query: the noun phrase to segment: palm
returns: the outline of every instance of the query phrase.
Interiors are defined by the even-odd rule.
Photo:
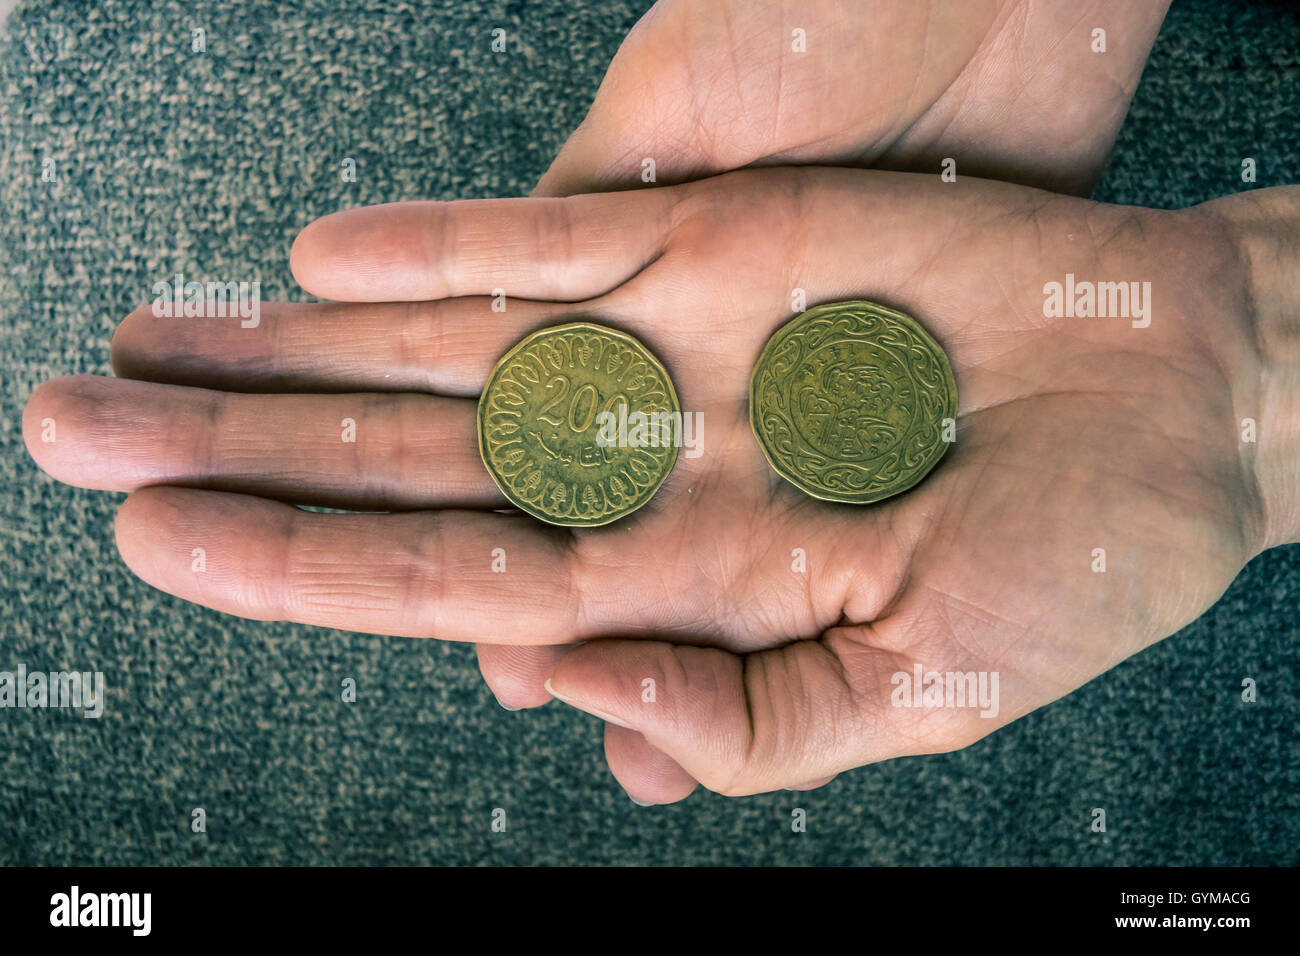
[[[964,172],[1069,192],[1087,192],[1118,130],[1167,2],[1133,5],[1122,0],[1097,0],[1085,5],[1022,0],[931,0],[905,3],[831,0],[793,5],[781,0],[661,0],[629,35],[611,65],[590,113],[539,185],[539,193],[553,196],[645,182],[645,159],[654,159],[656,182],[679,182],[756,163],[814,163],[931,171],[946,157],[956,158]],[[1110,26],[1105,53],[1094,52],[1093,30]]]
[[[745,652],[787,645],[792,637],[819,637],[832,627],[873,622],[871,641],[901,648],[915,642],[918,629],[946,642],[932,649],[936,664],[955,665],[968,653],[992,664],[1015,644],[1017,661],[1002,661],[1058,693],[1101,671],[1196,616],[1215,599],[1250,553],[1241,525],[1248,488],[1223,483],[1234,467],[1235,439],[1228,393],[1208,356],[1194,373],[1208,384],[1191,402],[1160,406],[1153,426],[1144,410],[1153,395],[1177,395],[1189,370],[1185,355],[1166,356],[1069,341],[1067,329],[1025,330],[1015,390],[999,403],[972,413],[964,401],[959,442],[932,476],[908,494],[866,508],[830,505],[807,498],[772,473],[748,429],[745,389],[748,368],[727,368],[725,386],[714,354],[707,363],[679,355],[673,362],[682,391],[706,406],[708,453],[695,461],[682,459],[656,505],[616,530],[580,535],[579,548],[595,567],[628,563],[645,629]],[[989,371],[953,353],[963,386]],[[713,347],[754,354],[753,335]],[[812,583],[793,566],[796,547],[807,555]],[[1104,548],[1108,578],[1099,578],[1093,548]],[[1064,653],[1074,661],[1067,678],[1058,668]],[[1187,604],[1171,609],[1164,599],[1174,592]],[[964,650],[948,631],[961,622]],[[965,348],[977,352],[983,343],[977,334]],[[1061,374],[1062,362],[1078,368],[1077,375]],[[1186,554],[1206,555],[1189,566]],[[1116,576],[1128,585],[1109,587]]]
[[[771,282],[771,263],[795,261],[800,251],[766,223],[791,220],[791,193],[755,179],[747,194],[773,196],[740,218],[698,222],[698,243],[685,241],[640,278],[671,293],[647,305],[667,323],[647,318],[644,331],[668,357],[685,402],[704,413],[707,454],[680,462],[660,501],[637,518],[636,534],[587,534],[580,545],[592,566],[626,568],[642,630],[745,652],[790,645],[791,638],[817,638],[838,657],[889,650],[902,670],[921,659],[929,669],[1000,670],[1011,693],[998,724],[1050,701],[1195,618],[1214,601],[1254,550],[1250,489],[1240,476],[1238,432],[1218,356],[1201,339],[1211,314],[1225,335],[1245,321],[1240,308],[1205,280],[1204,265],[1231,257],[1205,226],[1189,227],[1188,216],[1107,208],[989,185],[970,203],[999,224],[978,217],[946,244],[924,229],[900,230],[916,200],[945,186],[901,180],[886,209],[870,204],[875,228],[900,243],[926,284],[895,293],[949,305],[930,319],[942,325],[962,391],[960,439],[935,473],[910,493],[867,508],[834,506],[806,498],[771,472],[749,431],[746,402],[749,367],[774,325],[773,305],[790,292]],[[1082,261],[1094,277],[1142,276],[1162,292],[1158,324],[1138,330],[1127,319],[1043,318],[1042,278],[1061,278]],[[796,201],[854,220],[848,176],[824,174],[825,195]],[[1177,236],[1181,251],[1159,262],[1150,251]],[[842,246],[819,250],[851,262],[856,250]],[[807,555],[807,574],[793,569],[795,548]],[[866,262],[881,240],[858,242]],[[747,291],[720,310],[722,292]],[[798,181],[778,172],[770,183]]]
[[[685,181],[753,163],[822,163],[932,172],[959,162],[963,173],[1084,194],[1094,182],[1127,108],[1167,2],[1133,5],[1122,0],[1097,0],[1082,7],[1024,0],[900,3],[821,0],[788,8],[778,0],[702,2],[660,0],[623,43],[582,126],[568,140],[534,194],[567,195],[644,183]],[[611,768],[629,790],[665,802],[688,794],[695,783],[658,750],[612,728],[605,747]],[[541,685],[563,651],[479,646],[483,674],[499,697],[527,707],[549,700]],[[1096,52],[1096,27],[1109,30],[1106,54]]]
[[[225,611],[379,632],[535,644],[590,641],[557,663],[556,690],[630,726],[715,790],[746,792],[814,779],[876,758],[958,746],[1063,693],[1198,615],[1261,543],[1256,499],[1243,476],[1229,373],[1246,348],[1237,261],[1207,209],[1176,214],[1110,207],[998,184],[859,171],[744,172],[672,189],[570,199],[400,205],[343,213],[310,226],[295,248],[295,270],[308,288],[343,299],[435,299],[429,310],[403,304],[269,308],[259,335],[226,323],[131,318],[114,345],[119,370],[137,378],[192,386],[62,380],[34,394],[24,425],[34,454],[54,475],[91,487],[134,488],[164,482],[228,490],[144,490],[126,503],[117,530],[127,562],[155,585]],[[628,521],[577,534],[490,512],[502,502],[472,454],[473,397],[496,356],[527,331],[575,312],[600,316],[640,336],[671,369],[685,410],[704,413],[704,454],[680,462],[654,501]],[[749,432],[745,400],[749,370],[768,334],[787,317],[795,287],[817,302],[863,296],[907,308],[949,351],[960,390],[958,440],[935,472],[910,493],[867,508],[830,505],[804,497],[769,471]],[[1133,329],[1127,319],[1044,319],[1042,285],[1066,273],[1151,282],[1157,304],[1150,328]],[[926,670],[999,671],[1002,691],[999,716],[890,709],[890,675],[919,664]],[[310,516],[262,498],[414,511],[394,515]],[[330,429],[349,409],[361,422],[365,454],[339,446]],[[196,539],[223,555],[220,575],[195,576],[189,558]],[[499,286],[520,297],[499,316],[474,294]],[[503,543],[512,561],[508,575],[489,574],[486,555]],[[47,416],[74,439],[44,446],[36,437]],[[663,686],[655,708],[638,697],[647,674]],[[1106,549],[1107,573],[1092,571],[1094,548]],[[791,568],[795,548],[806,554],[806,574]],[[449,397],[410,395],[422,384]]]

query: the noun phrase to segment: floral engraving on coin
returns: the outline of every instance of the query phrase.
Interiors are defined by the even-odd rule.
[[[824,499],[854,503],[871,503],[909,489],[927,473],[945,453],[944,420],[956,418],[957,400],[955,381],[944,350],[910,316],[866,301],[830,303],[809,310],[778,329],[763,349],[750,381],[750,424],[773,469],[806,493]]]
[[[602,413],[639,412],[652,418],[681,413],[673,386],[665,369],[641,343],[625,333],[588,323],[574,323],[540,330],[519,342],[497,362],[477,406],[480,454],[497,485],[515,506],[549,523],[571,526],[603,525],[631,513],[649,501],[673,467],[679,450],[672,440],[644,447],[622,447],[597,440]]]

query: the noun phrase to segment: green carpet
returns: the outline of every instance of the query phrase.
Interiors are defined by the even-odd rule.
[[[107,373],[114,325],[168,276],[260,278],[263,298],[299,298],[286,265],[290,240],[310,219],[345,206],[408,199],[515,195],[527,192],[583,113],[619,41],[648,3],[625,0],[409,4],[356,0],[21,3],[0,35],[0,598],[0,670],[103,670],[108,710],[98,722],[63,710],[0,710],[0,862],[10,864],[1164,864],[1300,863],[1300,622],[1300,546],[1272,551],[1251,564],[1217,605],[1191,628],[965,751],[862,768],[815,792],[731,800],[701,791],[676,807],[636,808],[604,769],[598,723],[556,703],[531,714],[502,711],[479,679],[472,648],[231,619],[158,593],[131,576],[115,554],[111,524],[119,496],[70,489],[44,477],[28,459],[20,433],[21,408],[35,385],[62,373]],[[1292,2],[1175,2],[1097,198],[1178,208],[1238,188],[1241,157],[1257,158],[1260,186],[1300,181],[1300,19]],[[488,53],[492,28],[509,31],[510,54]],[[350,675],[361,688],[356,704],[340,703],[339,682]],[[1244,676],[1259,681],[1259,703],[1239,701]],[[1107,808],[1107,833],[1088,831],[1092,807]],[[790,832],[793,806],[808,810],[807,833]],[[342,157],[358,160],[357,182],[340,181]],[[206,809],[207,833],[190,832],[193,807]],[[190,52],[194,27],[206,30],[207,53]],[[507,809],[509,830],[492,832],[492,810]],[[58,184],[41,181],[42,160],[55,160]]]

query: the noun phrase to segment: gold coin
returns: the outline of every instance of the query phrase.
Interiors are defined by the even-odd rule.
[[[539,330],[522,339],[497,362],[480,397],[477,420],[480,452],[489,473],[511,504],[548,523],[566,526],[600,526],[622,518],[648,503],[676,463],[682,415],[674,387],[664,367],[644,345],[628,334],[591,323],[579,322]]]
[[[868,301],[846,301],[815,306],[779,328],[766,344],[754,368],[750,384],[750,422],[760,446],[775,472],[810,496],[831,501],[866,504],[898,494],[914,486],[936,465],[955,436],[956,384],[947,356],[937,342],[910,316]]]

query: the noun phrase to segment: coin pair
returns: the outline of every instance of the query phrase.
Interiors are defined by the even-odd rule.
[[[949,362],[940,345],[910,316],[864,300],[817,305],[784,324],[766,343],[751,374],[749,397],[751,427],[766,458],[780,476],[812,497],[865,505],[908,490],[939,462],[951,441],[957,406],[956,384]],[[676,463],[682,430],[681,410],[671,379],[661,362],[640,342],[626,333],[591,323],[579,322],[543,329],[524,338],[501,358],[489,377],[478,406],[478,440],[484,464],[510,503],[549,524],[598,527],[628,515],[650,501]]]

